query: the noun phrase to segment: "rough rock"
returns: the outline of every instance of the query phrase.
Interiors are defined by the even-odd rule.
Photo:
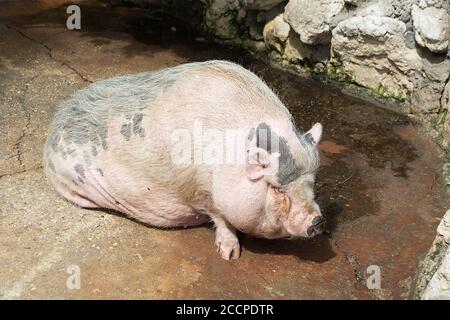
[[[437,112],[441,107],[440,100],[450,73],[450,59],[446,59],[445,56],[438,56],[429,52],[420,52],[420,60],[421,68],[416,70],[413,78],[414,85],[414,89],[411,94],[411,107],[413,112]]]
[[[208,5],[206,7],[204,22],[208,31],[212,32],[216,36],[221,39],[231,39],[236,37],[238,32],[237,30],[236,21],[240,15],[242,17],[241,5],[239,0],[211,0],[213,1],[208,1]],[[204,2],[206,0],[201,0]]]
[[[312,47],[301,42],[296,34],[292,31],[289,35],[288,40],[287,38],[285,49],[283,54],[283,58],[288,61],[292,63],[302,61],[306,58],[310,58],[312,54]]]
[[[348,79],[368,88],[375,90],[381,95],[390,96],[400,99],[405,99],[413,89],[412,77],[415,70],[420,68],[420,58],[415,50],[406,48],[403,38],[406,27],[404,23],[393,18],[374,16],[354,17],[342,22],[333,30],[332,49],[332,65],[338,65],[346,75]]]
[[[445,87],[444,92],[441,99],[441,109],[450,110],[450,79],[449,81]]]
[[[390,3],[391,1],[394,12],[392,17],[394,17],[406,23],[411,20],[411,12],[413,4],[418,4],[419,0],[391,0],[389,1]]]
[[[447,0],[422,0],[418,1],[419,8],[433,7],[440,8],[444,7]]]
[[[365,17],[353,17],[342,22],[333,30],[332,49],[332,59],[330,63],[330,76],[345,74],[340,80],[352,81],[362,86],[372,89],[379,95],[403,101],[411,101],[413,111],[424,112],[437,111],[440,107],[440,98],[450,71],[450,61],[442,57],[436,57],[406,45],[404,35],[407,28],[406,24],[394,18],[374,16],[369,15]]]
[[[284,44],[288,38],[290,29],[290,26],[283,19],[282,15],[280,14],[270,21],[264,26],[263,33],[264,41],[268,49],[273,49],[281,53],[283,50]]]
[[[372,1],[367,1],[363,3],[361,3],[355,11],[354,15],[357,16],[365,16],[370,15],[381,16],[392,17],[394,14],[394,9],[392,5],[392,1],[386,0],[376,0]]]
[[[423,300],[450,300],[450,248],[447,246],[447,250],[439,268],[430,281],[427,286],[422,296]]]
[[[441,299],[450,300],[450,246],[449,248],[450,240],[450,210],[448,210],[442,219],[437,229],[438,237],[442,236],[446,244],[446,246],[442,249],[446,251],[444,256],[440,262],[440,266],[431,279],[426,288],[422,296],[422,299],[427,300],[433,299],[434,300]]]
[[[262,10],[266,11],[271,9],[275,7],[281,3],[285,1],[286,0],[246,0],[244,3],[244,7],[251,10]]]
[[[445,115],[445,119],[443,122],[442,126],[441,139],[440,143],[443,148],[448,150],[450,147],[450,112],[449,114],[450,108],[450,79],[445,88],[443,95],[442,93],[441,104],[441,112]],[[444,167],[444,177],[450,177],[450,163]],[[450,185],[448,182],[447,181],[447,185]]]
[[[332,26],[336,24],[336,22],[334,18],[344,10],[345,4],[344,0],[322,0],[318,1],[302,0],[290,0],[285,9],[284,18],[299,35],[301,42],[308,44],[326,44],[330,43]]]
[[[450,210],[448,210],[442,219],[437,229],[437,233],[442,236],[447,244],[450,244]]]
[[[420,46],[428,48],[431,52],[442,53],[447,52],[450,40],[450,15],[445,8],[437,8],[432,6],[423,8],[417,5],[413,5],[412,12],[413,22],[415,29],[415,39]]]

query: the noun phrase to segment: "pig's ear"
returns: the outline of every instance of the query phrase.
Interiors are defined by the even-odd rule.
[[[247,151],[247,159],[246,170],[249,180],[257,180],[263,177],[269,178],[268,177],[276,175],[279,165],[279,153],[274,153],[270,154],[265,150],[261,148],[254,147],[250,147]]]
[[[315,123],[310,130],[304,134],[304,138],[310,143],[313,145],[317,145],[320,141],[322,134],[322,125],[319,123]]]

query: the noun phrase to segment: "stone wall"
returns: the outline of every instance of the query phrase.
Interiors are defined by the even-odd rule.
[[[420,264],[413,290],[411,294],[411,298],[416,299],[430,300],[443,299],[450,300],[450,210],[448,210],[441,221],[437,231],[437,235],[428,254]]]
[[[445,0],[248,0],[164,0],[164,5],[180,18],[211,35],[215,40],[243,47],[275,64],[300,74],[361,88],[372,96],[397,103],[404,112],[411,113],[426,121],[444,150],[450,150],[450,118],[447,114],[450,104],[450,87],[449,83],[450,67],[450,2]],[[188,14],[189,8],[195,8],[194,12]],[[182,2],[183,10],[178,10]]]

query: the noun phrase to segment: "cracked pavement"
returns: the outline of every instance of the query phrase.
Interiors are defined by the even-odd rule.
[[[87,299],[127,298],[148,299],[156,298],[195,299],[211,298],[273,299],[398,299],[407,297],[418,261],[425,255],[434,237],[436,228],[448,205],[446,190],[439,176],[442,161],[437,147],[410,124],[406,117],[345,96],[335,90],[272,69],[238,51],[206,43],[202,38],[187,32],[169,18],[140,9],[117,7],[97,1],[88,6],[80,2],[83,16],[81,31],[66,31],[64,1],[0,1],[0,196],[0,299],[28,298]],[[48,126],[59,102],[80,88],[101,79],[213,58],[230,59],[241,62],[262,76],[280,95],[289,107],[296,121],[304,128],[317,121],[324,123],[325,133],[322,145],[322,165],[317,178],[318,201],[328,220],[328,232],[310,241],[278,241],[255,239],[240,235],[243,251],[240,260],[225,262],[215,253],[213,232],[208,226],[184,230],[163,230],[147,227],[119,215],[99,210],[84,210],[65,201],[54,192],[42,173],[41,152]],[[370,291],[366,286],[369,265],[380,265],[382,273],[382,289]],[[81,289],[67,289],[67,267],[78,265],[81,271]]]

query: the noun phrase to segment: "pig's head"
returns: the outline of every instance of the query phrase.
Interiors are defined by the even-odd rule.
[[[309,238],[321,233],[325,222],[319,207],[315,201],[314,190],[315,172],[319,165],[319,157],[317,146],[323,133],[321,124],[315,124],[306,134],[297,134],[295,138],[290,137],[290,142],[265,123],[262,123],[250,131],[249,140],[247,171],[249,179],[258,183],[264,183],[267,188],[265,207],[258,226],[253,233],[257,236],[269,238],[280,238],[284,237],[297,238]]]

